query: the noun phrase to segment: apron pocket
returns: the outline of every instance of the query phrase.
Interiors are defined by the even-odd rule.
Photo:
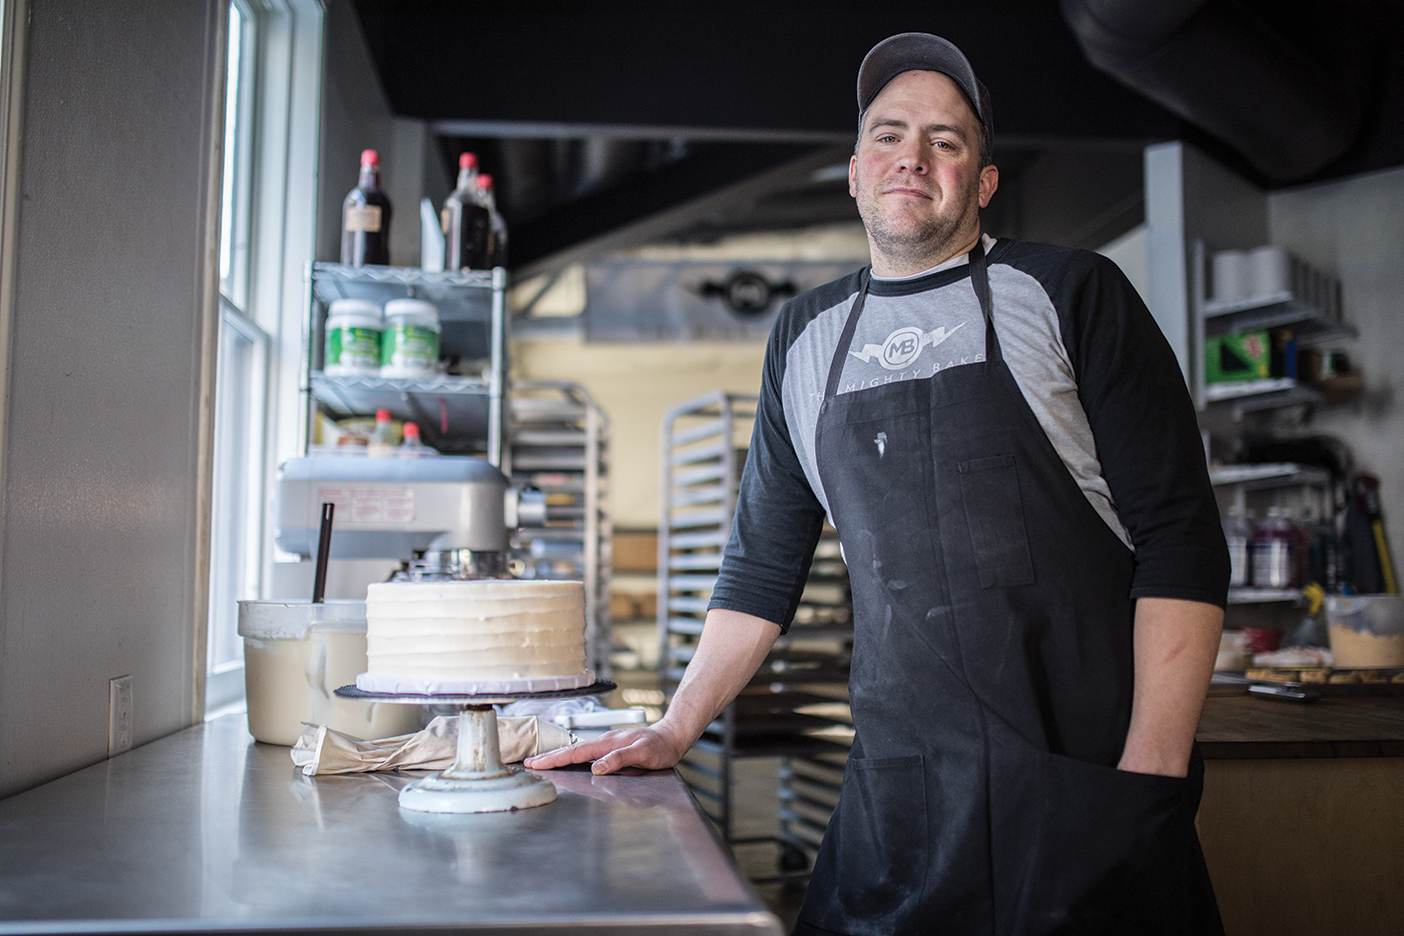
[[[831,821],[823,845],[829,861],[818,860],[800,915],[804,922],[832,932],[850,934],[883,934],[916,933],[921,930],[920,907],[927,865],[927,806],[922,754],[883,758],[850,758],[845,773],[840,804]]]
[[[1029,585],[1035,581],[1024,518],[1014,455],[1001,455],[960,462],[958,466],[961,488],[975,561],[981,586],[987,588]]]
[[[1189,807],[1189,783],[1186,779],[1131,773],[1050,753],[1045,766],[1038,878],[1027,930],[1036,933],[1085,934],[1156,933],[1193,935],[1217,930],[1212,891],[1197,872],[1202,865]]]

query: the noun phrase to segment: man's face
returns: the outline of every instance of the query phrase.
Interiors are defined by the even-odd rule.
[[[997,186],[998,174],[994,166],[979,167],[979,124],[972,109],[956,83],[946,75],[929,71],[908,71],[889,81],[867,110],[857,150],[850,163],[850,194],[854,196],[868,234],[876,247],[894,259],[918,259],[940,253],[942,247],[958,248],[978,230],[978,209],[987,205]]]

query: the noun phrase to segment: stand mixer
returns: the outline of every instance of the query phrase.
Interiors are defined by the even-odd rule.
[[[365,586],[381,579],[399,562],[398,576],[410,580],[507,578],[510,530],[545,525],[546,499],[540,491],[511,488],[506,477],[486,460],[465,456],[410,458],[351,456],[313,456],[288,459],[281,467],[278,480],[275,539],[279,548],[309,561],[316,553],[321,503],[334,502],[336,523],[329,559],[346,567],[333,575],[343,593],[332,597],[363,598]],[[291,598],[309,593],[297,583],[289,588]],[[303,561],[297,571],[309,575],[310,563]]]

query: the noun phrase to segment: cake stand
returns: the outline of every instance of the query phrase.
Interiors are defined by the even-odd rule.
[[[506,766],[501,760],[495,706],[522,700],[554,699],[608,693],[617,687],[609,680],[600,680],[580,688],[532,692],[508,692],[465,695],[447,694],[409,694],[366,692],[353,685],[338,688],[334,694],[343,699],[377,703],[435,705],[449,704],[458,708],[456,761],[448,769],[407,785],[399,794],[399,806],[409,810],[438,813],[474,813],[516,810],[548,804],[558,797],[552,782],[517,767]]]

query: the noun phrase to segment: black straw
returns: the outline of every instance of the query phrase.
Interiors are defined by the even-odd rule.
[[[324,603],[330,544],[335,504],[325,501],[322,505],[321,521],[316,563],[312,603]]]

